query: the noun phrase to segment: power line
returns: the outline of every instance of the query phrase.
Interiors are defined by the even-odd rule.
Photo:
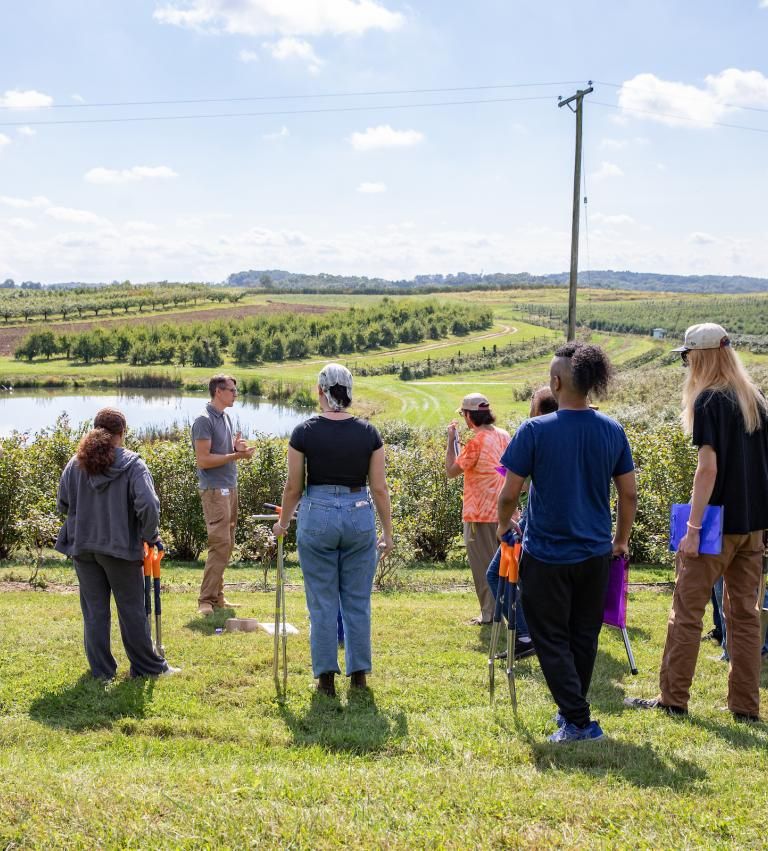
[[[717,105],[729,108],[762,113],[768,113],[768,108],[740,105],[716,100]],[[595,81],[600,85],[620,89],[624,88],[625,84],[620,84],[602,81]],[[658,94],[658,90],[647,88],[638,87],[633,85],[631,90],[644,92],[650,94]]]
[[[595,100],[589,102],[595,105],[613,109],[665,118],[697,124],[703,126],[715,126],[764,134],[768,134],[768,128],[762,128],[717,121],[710,121],[693,118],[679,114],[662,112],[631,107],[627,107]]]
[[[235,103],[242,102],[288,100],[402,95],[415,94],[429,94],[495,90],[500,89],[533,88],[578,85],[581,81],[557,81],[551,82],[518,83],[456,87],[408,89],[354,92],[340,92],[305,94],[271,95],[182,99],[123,101],[67,104],[51,104],[45,109],[78,109],[135,106],[205,104],[209,103]],[[18,107],[3,105],[0,110],[18,110]]]
[[[403,104],[385,104],[341,107],[314,108],[294,110],[279,110],[250,112],[193,114],[121,117],[84,119],[68,119],[41,121],[0,122],[0,127],[99,124],[207,119],[282,116],[336,113],[348,113],[377,110],[409,109],[454,106],[506,103],[529,101],[554,100],[553,96],[529,96],[519,97],[465,100]]]

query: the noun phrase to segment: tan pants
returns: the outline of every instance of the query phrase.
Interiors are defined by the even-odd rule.
[[[724,535],[721,555],[701,555],[696,558],[677,556],[677,575],[660,675],[660,696],[663,704],[687,709],[701,638],[704,611],[714,583],[720,576],[724,577],[724,609],[727,626],[727,647],[730,658],[728,686],[728,708],[733,712],[755,715],[759,714],[759,691],[762,643],[760,621],[762,598],[761,569],[762,531],[744,535]]]
[[[200,491],[202,506],[208,534],[208,551],[199,598],[199,604],[207,603],[215,607],[220,607],[224,605],[223,576],[235,543],[235,530],[238,513],[238,503],[237,488],[228,488],[229,492],[223,494],[221,489],[206,489]]]
[[[491,621],[494,613],[495,602],[486,579],[487,568],[499,545],[496,536],[497,523],[480,523],[464,522],[464,540],[478,600],[480,604],[482,621]]]

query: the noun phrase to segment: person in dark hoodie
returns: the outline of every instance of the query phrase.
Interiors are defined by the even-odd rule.
[[[129,660],[131,676],[150,676],[177,673],[154,649],[144,607],[143,584],[143,541],[161,546],[159,535],[159,501],[147,466],[136,453],[123,447],[127,421],[121,411],[105,407],[94,417],[94,428],[81,439],[77,452],[66,465],[60,480],[57,497],[57,510],[67,516],[56,541],[55,549],[72,558],[79,582],[81,607],[84,620],[84,645],[92,676],[108,681],[115,677],[117,665],[110,648],[111,609],[110,598],[114,594],[123,644]]]

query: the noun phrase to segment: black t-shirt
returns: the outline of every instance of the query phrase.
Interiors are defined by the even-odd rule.
[[[340,485],[350,487],[360,487],[366,484],[371,454],[384,445],[382,439],[376,428],[366,421],[353,417],[342,420],[333,420],[316,414],[293,430],[289,443],[291,447],[305,455],[307,467],[307,485]]]
[[[768,528],[768,422],[764,417],[762,427],[751,434],[746,433],[743,417],[735,397],[723,391],[705,391],[695,399],[692,441],[697,448],[706,445],[713,447],[717,457],[717,477],[709,504],[724,506],[723,532],[727,534],[743,534]]]

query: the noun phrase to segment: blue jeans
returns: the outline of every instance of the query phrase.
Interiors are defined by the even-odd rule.
[[[486,574],[486,579],[494,599],[496,599],[499,582],[499,571],[501,556],[501,548],[499,547],[496,552],[489,565]],[[525,617],[521,600],[519,583],[518,581],[516,607],[516,623],[517,633],[519,637],[527,637],[529,634],[528,626]],[[502,603],[502,611],[505,618],[509,621],[510,616],[511,594],[505,594],[505,598]]]
[[[716,624],[719,619],[721,625],[723,656],[723,660],[729,660],[726,643],[727,633],[727,627],[723,607],[723,589],[724,581],[722,577],[715,584],[713,588],[713,619]],[[768,630],[763,638],[764,643],[761,649],[761,655],[768,655]],[[764,592],[764,596],[762,604],[762,608],[768,608],[768,587]]]
[[[297,523],[297,542],[311,624],[310,643],[313,673],[315,677],[328,672],[339,673],[337,631],[339,608],[343,611],[345,634],[345,667],[347,675],[358,671],[369,672],[371,668],[371,593],[377,562],[377,544],[374,508],[367,490],[353,492],[347,487],[331,485],[308,485],[301,501]]]

